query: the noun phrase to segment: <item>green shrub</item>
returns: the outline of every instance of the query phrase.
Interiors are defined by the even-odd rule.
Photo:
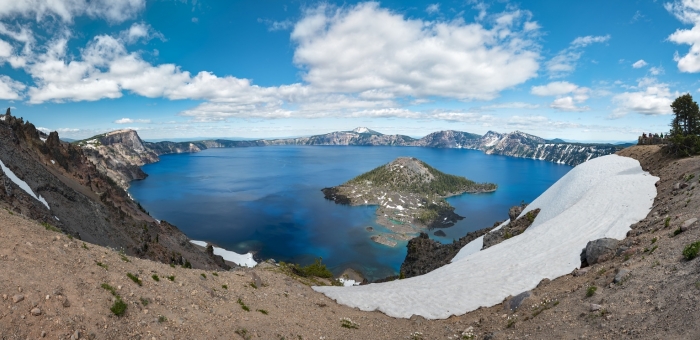
[[[143,306],[147,306],[149,304],[149,300],[145,298],[141,297],[140,300]]]
[[[127,304],[123,302],[121,298],[117,296],[116,300],[115,301],[110,309],[114,315],[119,316],[123,316],[127,308]]]
[[[162,323],[168,320],[167,319],[165,316],[161,315],[158,316],[158,322],[160,323]]]
[[[664,224],[664,225],[666,228],[669,227],[671,218],[670,217],[666,217]]]
[[[142,285],[141,279],[134,275],[130,273],[127,273],[127,277],[128,277],[134,282],[140,286]]]
[[[157,274],[153,274],[152,277],[152,279],[158,282],[159,280],[159,276]]]
[[[213,276],[217,276],[218,277],[219,276],[218,273],[214,272],[212,274]]]
[[[700,250],[700,241],[697,241],[686,246],[683,251],[683,255],[687,260],[691,260],[697,257],[698,253]]]
[[[192,267],[191,263],[187,260],[186,260],[184,264],[183,263],[182,268],[187,268],[191,269]]]
[[[167,280],[173,281],[175,280],[175,276],[173,275],[166,277],[169,279]]]
[[[102,285],[101,283],[101,287],[106,290],[110,292],[112,295],[117,296],[115,288],[110,285],[106,283],[103,283]]]
[[[107,265],[100,262],[96,262],[97,265],[105,269],[106,270],[108,270],[108,266]]]
[[[46,222],[42,222],[41,225],[47,230],[57,232],[62,232],[59,229]],[[8,210],[8,212],[12,213]]]
[[[249,283],[249,284],[252,288],[256,289],[258,288],[257,285],[253,282]]]
[[[269,314],[268,311],[267,311],[263,309],[258,309],[257,311],[265,315],[268,315]]]
[[[657,242],[657,237],[654,237],[651,241],[652,245],[653,244]]]
[[[239,305],[240,305],[242,309],[248,312],[250,311],[250,308],[239,298],[237,301]]]
[[[208,278],[205,276],[207,275],[203,273],[199,274],[205,279]]]
[[[586,296],[589,297],[593,296],[596,292],[597,291],[597,287],[595,286],[589,286],[586,292]]]
[[[228,289],[228,286],[224,284],[223,286],[222,284],[222,288],[224,289]]]
[[[681,233],[682,233],[682,231],[680,227],[674,231],[673,234],[675,236]]]
[[[304,267],[300,267],[296,265],[291,268],[296,274],[300,276],[305,277],[313,276],[323,278],[331,278],[334,276],[321,261],[321,258],[317,258],[314,263]]]

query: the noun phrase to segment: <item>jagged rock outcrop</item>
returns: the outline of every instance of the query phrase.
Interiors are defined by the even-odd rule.
[[[463,247],[470,242],[486,234],[502,222],[496,222],[492,227],[482,229],[469,233],[452,243],[444,244],[429,238],[428,234],[422,233],[417,237],[410,240],[407,245],[407,254],[405,259],[401,266],[400,271],[401,275],[407,278],[425,274],[443,266],[449,263],[459,251]]]
[[[601,238],[593,241],[589,241],[583,250],[581,256],[581,267],[585,267],[591,265],[601,262],[607,261],[615,255],[615,251],[619,243],[619,240],[608,238]]]
[[[92,163],[97,167],[99,171],[105,174],[113,180],[120,186],[126,189],[131,181],[136,180],[145,179],[147,175],[142,171],[141,166],[147,164],[159,161],[158,155],[144,144],[135,130],[118,130],[76,142],[77,145],[83,148],[85,154]]]
[[[507,239],[522,234],[527,228],[531,226],[541,209],[537,208],[529,212],[520,218],[513,220],[498,230],[490,232],[484,236],[482,250],[490,247],[502,242]],[[510,209],[509,214],[511,216],[518,210],[522,211],[523,206],[517,206]],[[518,213],[513,218],[515,218],[520,214]]]
[[[0,207],[43,223],[46,228],[59,230],[80,240],[122,250],[127,254],[164,262],[168,262],[176,255],[186,259],[196,268],[220,268],[215,261],[186,241],[187,237],[175,227],[164,221],[157,221],[140,209],[137,203],[130,199],[127,193],[104,174],[90,161],[81,147],[60,141],[57,132],[50,133],[44,142],[43,136],[32,124],[10,115],[4,115],[0,120],[0,159],[8,170],[0,172],[0,182],[4,186],[0,190]],[[137,148],[136,139],[124,139],[120,136],[109,136],[106,143],[133,143],[129,146]],[[10,177],[10,172],[26,185],[25,189]],[[27,190],[35,194],[38,198],[32,197]],[[149,150],[141,149],[145,154]]]

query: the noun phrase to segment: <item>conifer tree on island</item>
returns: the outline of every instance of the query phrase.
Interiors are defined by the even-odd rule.
[[[675,99],[671,106],[675,116],[671,124],[671,151],[680,156],[688,156],[700,153],[700,110],[697,103],[695,102],[690,94],[685,94]]]

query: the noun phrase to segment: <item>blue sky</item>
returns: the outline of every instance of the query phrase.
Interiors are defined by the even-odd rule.
[[[670,102],[682,93],[700,96],[700,0],[656,1],[435,1],[329,2],[263,1],[28,0],[22,1],[0,0],[0,104],[42,128],[59,131],[61,137],[82,138],[114,129],[135,128],[143,138],[234,137],[259,138],[309,135],[364,126],[383,132],[421,136],[437,130],[450,129],[477,133],[523,131],[544,137],[577,140],[632,140],[644,131],[665,132],[671,119]]]

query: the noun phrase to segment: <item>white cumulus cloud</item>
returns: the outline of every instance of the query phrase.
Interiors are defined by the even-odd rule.
[[[294,62],[307,72],[302,76],[311,86],[328,91],[358,93],[370,90],[378,90],[398,96],[437,96],[464,99],[493,99],[500,91],[522,83],[535,76],[538,69],[539,48],[520,27],[527,16],[523,11],[504,12],[494,19],[493,27],[488,28],[479,23],[469,23],[459,20],[446,22],[409,19],[401,15],[379,7],[377,3],[369,2],[350,7],[334,8],[324,5],[308,11],[296,25],[292,33],[292,39],[297,45],[294,57]]]
[[[700,72],[700,1],[694,0],[683,0],[665,4],[665,8],[683,23],[694,25],[689,29],[678,29],[668,37],[668,40],[680,45],[690,45],[689,51],[684,56],[680,56],[677,52],[674,56],[674,61],[676,61],[678,69],[682,72],[693,73]]]
[[[631,112],[635,112],[645,115],[667,115],[673,113],[670,106],[674,98],[678,96],[678,93],[671,93],[668,84],[660,83],[654,78],[641,78],[635,88],[639,91],[628,91],[613,96],[612,101],[617,106],[609,118],[619,118]]]
[[[590,108],[586,106],[577,106],[577,105],[585,102],[589,97],[590,89],[585,87],[579,87],[578,85],[564,81],[555,81],[545,85],[531,87],[531,93],[538,96],[553,96],[557,97],[550,105],[551,108],[562,111],[567,111],[578,112],[590,110]]]
[[[647,66],[647,62],[641,59],[631,65],[633,66],[631,67],[636,68],[641,68]]]
[[[21,92],[27,87],[23,84],[14,80],[9,77],[4,75],[0,75],[0,99],[5,100],[17,100],[22,98]]]

